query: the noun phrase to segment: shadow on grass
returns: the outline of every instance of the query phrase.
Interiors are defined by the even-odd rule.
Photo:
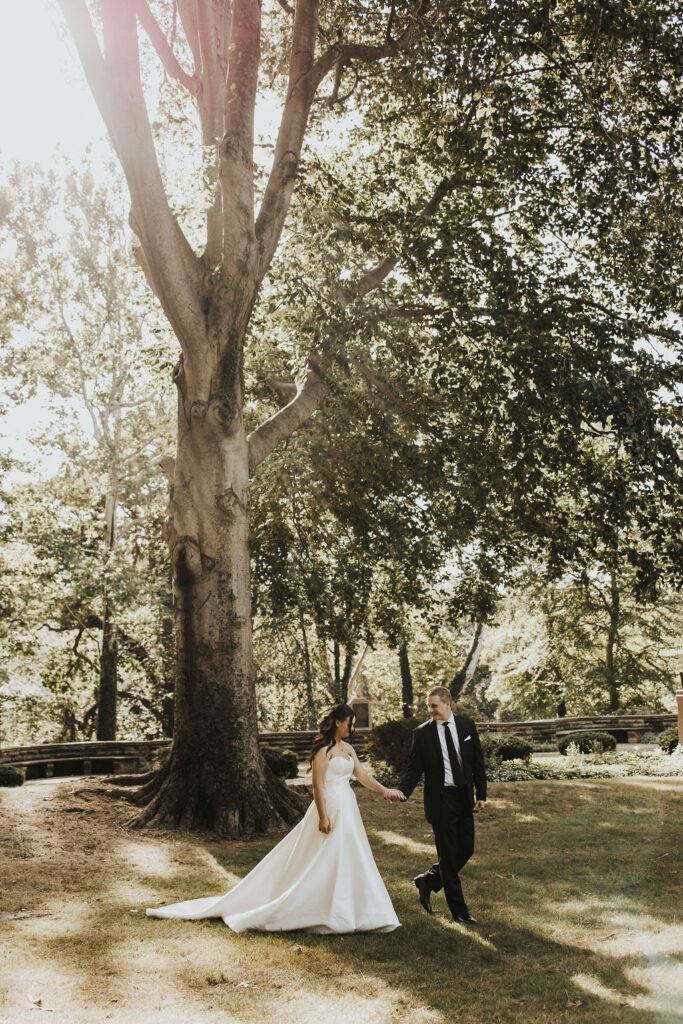
[[[477,853],[463,875],[468,899],[482,925],[470,929],[447,920],[442,896],[434,900],[436,912],[431,918],[420,909],[411,877],[432,861],[431,835],[417,799],[402,807],[389,807],[362,791],[358,796],[375,854],[403,927],[386,935],[319,936],[301,932],[233,935],[220,921],[188,922],[145,919],[144,906],[226,891],[274,845],[278,837],[224,844],[211,837],[132,833],[102,829],[99,862],[73,875],[71,892],[78,905],[63,913],[70,892],[55,892],[41,905],[55,916],[17,921],[35,959],[48,966],[83,1009],[83,1020],[127,1020],[120,1012],[137,1006],[135,1020],[261,1021],[271,1016],[286,1024],[315,1022],[458,1021],[470,1024],[572,1020],[634,1024],[683,1024],[680,951],[683,946],[680,912],[673,899],[680,865],[676,815],[683,784],[651,787],[602,781],[500,785],[478,826]]]

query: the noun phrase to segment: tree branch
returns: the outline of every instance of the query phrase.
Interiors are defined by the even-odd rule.
[[[58,0],[77,48],[85,74],[115,147],[127,180],[132,200],[132,222],[143,247],[146,265],[160,301],[181,345],[188,347],[204,334],[204,319],[198,292],[199,263],[170,209],[160,172],[141,85],[136,18],[137,0],[103,0],[103,17],[105,55],[104,59],[84,0]]]
[[[427,431],[431,429],[425,418],[414,411],[411,406],[400,398],[389,385],[383,381],[365,364],[356,358],[347,356],[343,361],[350,367],[358,371],[368,384],[386,398],[389,403],[394,407],[407,419]]]
[[[356,282],[344,288],[342,293],[346,302],[364,296],[379,286],[395,268],[399,260],[399,255],[383,257],[377,264],[364,273]],[[403,243],[407,240],[408,236],[419,231],[434,214],[445,198],[455,189],[460,179],[458,174],[454,174],[440,182],[429,200],[405,233]]]
[[[327,393],[324,377],[332,361],[330,356],[323,361],[310,359],[306,379],[301,383],[297,382],[297,394],[289,403],[254,430],[248,437],[250,471],[254,470],[267,455],[282,441],[289,437],[304,424],[321,404]]]
[[[181,83],[193,96],[197,96],[197,80],[194,75],[190,75],[182,68],[162,30],[151,11],[146,0],[137,0],[137,12],[140,23],[145,30],[161,61],[167,73]]]
[[[224,113],[225,132],[219,148],[223,214],[224,243],[225,253],[240,252],[255,239],[253,178],[254,120],[260,48],[261,12],[259,0],[233,0],[230,45],[230,55]]]

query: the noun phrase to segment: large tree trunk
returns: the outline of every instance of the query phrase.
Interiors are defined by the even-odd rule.
[[[402,688],[402,709],[404,718],[410,718],[414,712],[414,704],[413,683],[409,660],[407,643],[403,643],[399,649],[399,659]]]
[[[229,837],[272,830],[297,819],[306,803],[266,769],[258,747],[257,712],[252,653],[249,541],[249,471],[247,442],[239,411],[228,420],[223,402],[212,402],[185,418],[181,393],[178,450],[170,508],[169,540],[173,562],[176,647],[175,713],[173,744],[169,761],[151,791],[152,799],[139,818],[140,825],[149,822],[168,827],[207,827]],[[177,383],[183,393],[182,365]]]
[[[98,740],[116,740],[117,716],[118,663],[118,633],[115,607],[110,591],[110,585],[107,577],[110,558],[116,544],[116,523],[117,489],[110,489],[105,498],[105,513],[104,542],[106,551],[105,578],[103,596],[102,627],[102,643],[100,661],[100,678],[97,705],[97,719],[96,734]]]

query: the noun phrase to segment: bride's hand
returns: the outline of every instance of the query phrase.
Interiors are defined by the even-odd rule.
[[[386,789],[383,794],[384,799],[390,802],[400,802],[406,799],[405,798],[402,792],[396,789]]]
[[[320,832],[327,834],[331,831],[331,825],[330,820],[327,816],[323,816],[325,817],[320,818],[318,827]]]

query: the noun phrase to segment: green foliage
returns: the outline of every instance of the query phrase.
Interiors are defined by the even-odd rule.
[[[480,739],[485,759],[493,761],[504,761],[516,759],[528,761],[534,749],[533,743],[525,738],[514,734],[498,733],[481,730]]]
[[[558,717],[579,714],[609,714],[613,688],[619,710],[642,709],[653,712],[670,710],[676,683],[676,652],[683,616],[683,600],[673,588],[662,587],[653,601],[636,598],[636,575],[624,552],[611,580],[600,567],[597,552],[595,565],[587,568],[581,564],[554,580],[539,563],[531,564],[519,577],[516,589],[501,601],[495,621],[487,628],[483,654],[492,677],[485,694],[493,708],[489,715],[504,720]],[[613,618],[617,628],[612,636],[612,688],[605,658]]]
[[[3,660],[11,666],[12,686],[0,676],[4,732],[15,741],[66,740],[92,736],[96,718],[104,601],[115,611],[118,628],[119,736],[169,736],[172,726],[173,660],[169,556],[161,532],[168,485],[155,463],[167,445],[172,408],[161,383],[170,376],[171,354],[143,277],[131,264],[122,183],[111,167],[102,166],[97,181],[87,164],[77,169],[58,159],[49,175],[36,168],[14,168],[3,187],[0,233],[6,255],[0,287],[0,326],[5,344],[0,362],[8,395],[15,404],[39,394],[49,407],[49,429],[36,424],[31,438],[44,461],[41,473],[28,474],[13,466],[12,507],[0,562],[12,561],[12,630],[0,635]],[[106,541],[105,509],[114,508],[114,537]]]
[[[608,753],[593,755],[579,755],[580,760],[570,765],[559,765],[530,761],[514,760],[493,764],[486,774],[491,782],[516,782],[523,781],[586,778],[615,778],[642,775],[656,777],[683,777],[683,757],[678,751],[670,755],[652,751],[635,751],[631,753]]]
[[[279,778],[296,778],[298,771],[298,759],[297,755],[294,751],[284,748],[265,746],[260,748],[266,763],[272,772]]]
[[[679,744],[679,735],[677,726],[673,726],[661,731],[657,737],[657,742],[661,750],[665,753],[670,754],[674,752]]]
[[[373,761],[381,761],[395,770],[399,770],[407,764],[414,729],[421,724],[421,720],[416,718],[402,718],[387,721],[373,728],[368,737],[366,750],[369,756]]]
[[[604,751],[616,751],[616,739],[609,733],[597,731],[584,731],[570,734],[558,741],[557,748],[564,755],[572,744],[582,753],[600,753]]]
[[[23,785],[25,778],[24,772],[20,768],[7,764],[0,764],[0,787],[17,787]]]

